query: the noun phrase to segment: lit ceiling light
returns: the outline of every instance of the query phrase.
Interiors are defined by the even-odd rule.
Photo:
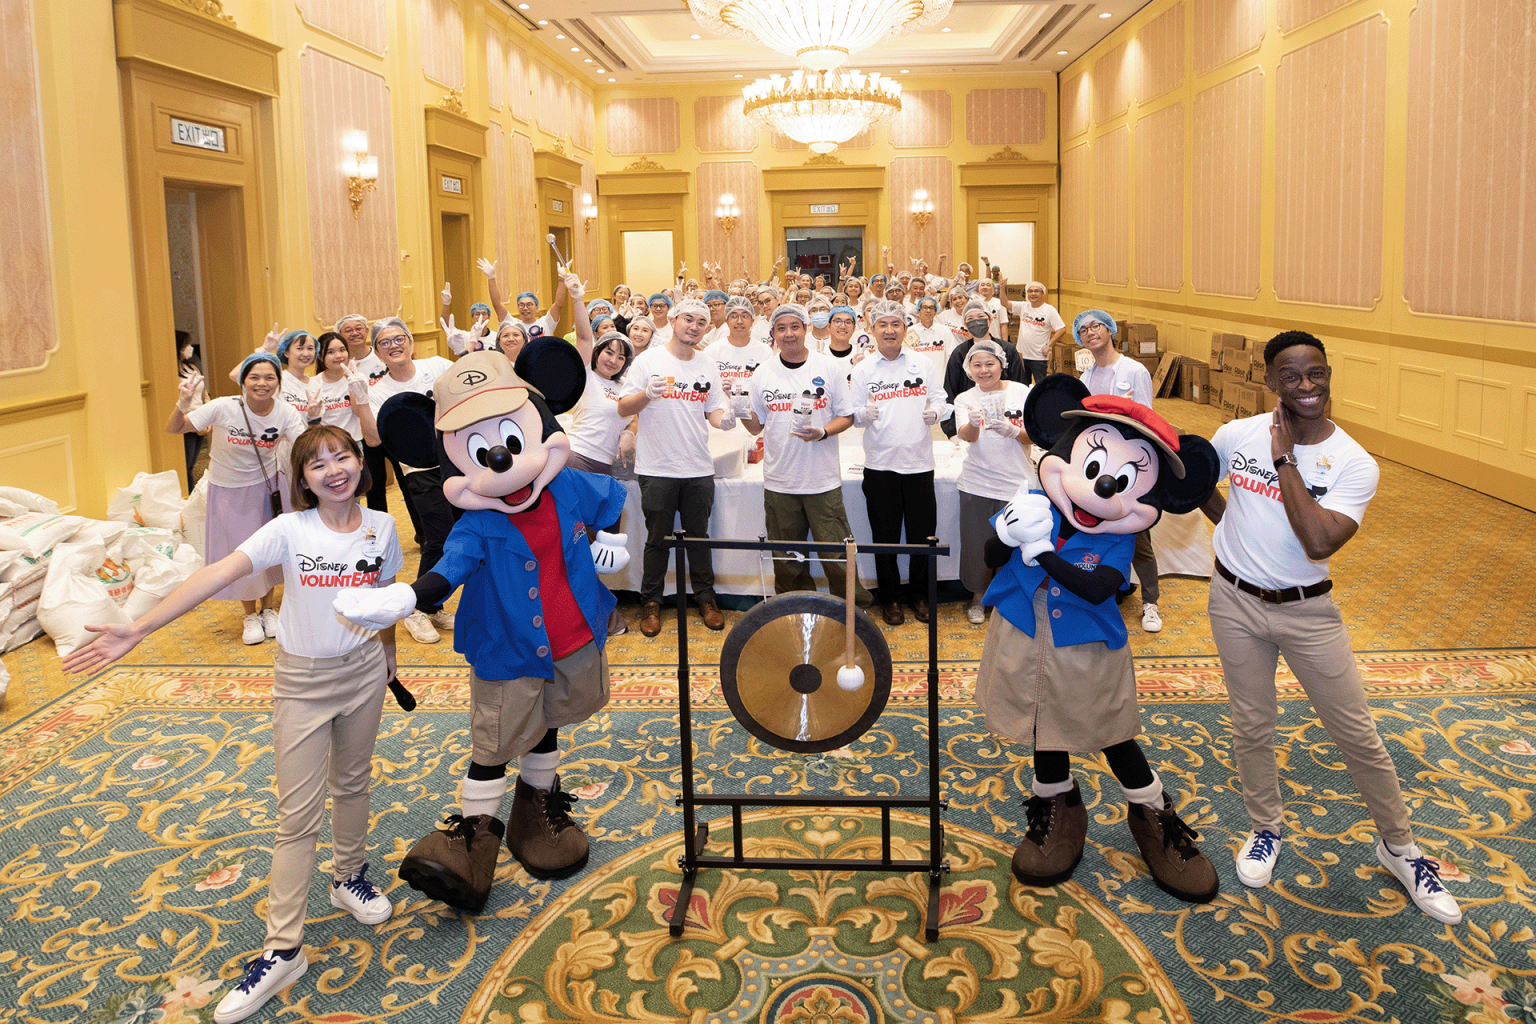
[[[864,50],[887,38],[895,37],[934,25],[949,13],[953,0],[824,0],[816,5],[797,0],[688,0],[688,8],[701,25],[720,35],[728,35],[756,43],[795,58],[813,72],[831,71],[844,65],[851,54]]]
[[[1057,53],[1059,55],[1068,55],[1069,51],[1065,50],[1058,50]]]
[[[541,26],[547,26],[549,21],[540,19],[537,24]]]
[[[614,77],[610,77],[606,80],[611,83],[616,82],[616,80]]]
[[[528,10],[530,5],[526,3],[521,3],[517,6],[519,10]]]
[[[606,74],[605,69],[599,67],[594,70],[600,74]]]
[[[909,73],[909,69],[900,69],[900,74],[907,74]]]
[[[1103,12],[1098,16],[1102,19],[1112,18],[1112,14],[1109,12]]]
[[[755,81],[743,90],[745,116],[757,126],[772,129],[808,145],[813,153],[824,154],[866,130],[884,123],[901,110],[901,87],[895,81],[875,73],[865,74],[858,72],[814,73],[797,70],[787,78],[777,75]]]
[[[698,40],[702,37],[698,34],[691,34],[690,39],[694,40]]]
[[[738,79],[743,77],[743,75],[739,73],[733,75],[733,78],[737,78]]]
[[[557,34],[555,38],[558,40],[564,40],[566,37],[562,34]]]
[[[947,27],[943,27],[940,31],[944,33],[951,32],[951,28]]]
[[[576,53],[580,53],[580,47],[570,47],[570,52]]]
[[[584,58],[584,62],[587,63],[592,63],[592,59],[590,58]]]

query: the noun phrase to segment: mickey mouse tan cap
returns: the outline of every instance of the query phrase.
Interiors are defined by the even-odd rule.
[[[436,430],[451,432],[486,418],[520,409],[527,402],[531,387],[515,373],[511,362],[501,352],[488,350],[468,354],[453,364],[452,368],[440,376],[433,385]]]

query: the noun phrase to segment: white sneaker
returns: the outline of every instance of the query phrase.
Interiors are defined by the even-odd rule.
[[[446,630],[453,631],[455,623],[454,614],[445,608],[443,608],[429,616],[430,622],[439,630]]]
[[[1241,882],[1247,887],[1262,888],[1269,884],[1279,855],[1282,839],[1278,833],[1268,830],[1252,831],[1237,853],[1235,859],[1236,871]]]
[[[261,624],[266,638],[275,639],[277,635],[277,630],[279,617],[278,610],[267,608],[260,612]]]
[[[390,919],[394,909],[387,897],[372,883],[365,878],[369,866],[365,864],[362,869],[341,883],[333,880],[330,898],[333,906],[347,911],[358,921],[366,925],[377,925]]]
[[[244,616],[242,638],[245,645],[255,645],[263,643],[266,637],[261,618],[260,613],[253,613]]]
[[[985,623],[985,610],[983,605],[977,604],[972,604],[967,607],[966,616],[969,623],[979,625]]]
[[[1142,627],[1145,632],[1154,633],[1161,631],[1163,624],[1156,603],[1143,603]]]
[[[301,977],[307,971],[307,960],[300,947],[288,959],[273,950],[267,950],[247,964],[245,977],[219,1001],[212,1019],[218,1024],[234,1024],[255,1014],[267,1000]]]
[[[418,643],[431,644],[439,642],[441,637],[426,614],[418,610],[413,612],[403,620],[403,624],[407,630]]]
[[[1404,855],[1393,854],[1379,838],[1377,848],[1378,859],[1405,887],[1421,910],[1442,923],[1455,924],[1462,920],[1462,914],[1454,899],[1441,883],[1436,862],[1424,855],[1417,845],[1411,845]]]

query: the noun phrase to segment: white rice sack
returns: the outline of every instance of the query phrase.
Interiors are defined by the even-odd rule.
[[[174,558],[178,545],[172,531],[155,527],[134,527],[125,531],[122,543],[122,558],[136,568],[144,561],[160,558],[170,559]]]
[[[172,561],[185,569],[187,576],[204,567],[205,563],[204,559],[190,543],[183,543],[176,550]]]
[[[22,515],[31,510],[25,506],[8,499],[0,498],[0,519],[7,519]]]
[[[104,546],[97,541],[79,544],[63,544],[56,549],[50,562],[38,608],[38,621],[53,639],[61,658],[90,642],[97,635],[85,629],[87,625],[129,624],[132,620],[122,610],[113,590],[121,590],[124,601],[131,591],[131,577],[127,589],[108,572],[105,579],[102,571],[107,560]]]
[[[36,559],[59,543],[70,539],[87,521],[80,516],[64,516],[42,512],[30,512],[24,515],[0,522],[0,550],[19,550]]]
[[[0,486],[0,499],[22,506],[24,511],[42,512],[50,514],[56,514],[60,511],[57,502],[36,493],[18,487]]]
[[[197,484],[182,510],[182,540],[186,543],[191,544],[199,558],[206,559],[206,517],[208,478],[205,473]]]
[[[8,690],[10,679],[10,672],[1,661],[0,663],[0,705],[4,704],[5,695]]]
[[[86,520],[84,524],[69,541],[73,543],[82,543],[100,539],[106,550],[107,558],[120,562],[124,559],[123,537],[129,532],[129,524],[113,521]]]
[[[133,589],[121,608],[132,622],[153,608],[181,584],[190,573],[183,566],[168,558],[155,555],[135,565]]]
[[[46,571],[37,573],[28,580],[11,585],[9,593],[10,609],[0,621],[0,635],[14,631],[27,621],[35,619],[46,576]]]
[[[43,630],[35,615],[8,632],[0,627],[0,653],[8,652],[18,648],[43,634]]]
[[[176,531],[181,530],[181,513],[186,501],[181,496],[179,477],[175,471],[170,470],[156,474],[138,473],[128,487],[120,489],[108,505],[108,519]]]

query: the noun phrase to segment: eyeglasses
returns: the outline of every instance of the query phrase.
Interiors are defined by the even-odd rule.
[[[404,347],[408,339],[404,336],[396,336],[387,339],[381,338],[375,341],[374,347],[378,349],[392,349]]]
[[[1305,375],[1306,379],[1314,385],[1322,385],[1327,383],[1331,376],[1331,367],[1327,366],[1312,367]],[[1291,371],[1287,371],[1278,375],[1278,381],[1285,389],[1293,389],[1299,386],[1303,378],[1301,374]]]

